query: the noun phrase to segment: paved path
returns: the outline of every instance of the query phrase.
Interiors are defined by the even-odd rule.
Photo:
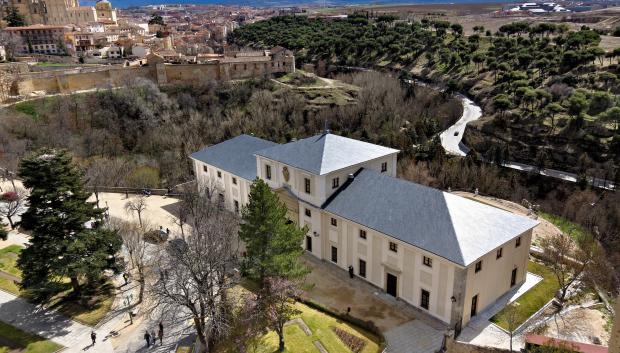
[[[493,303],[490,307],[486,308],[467,324],[463,329],[457,340],[475,345],[508,349],[510,344],[509,334],[490,321],[490,318],[503,309],[508,304],[514,301],[541,281],[541,277],[527,272],[526,281],[522,285],[510,291]],[[513,349],[518,350],[524,346],[523,336],[519,334],[513,338]]]
[[[463,105],[463,113],[460,119],[454,124],[440,134],[441,143],[447,153],[460,156],[464,156],[470,151],[467,147],[461,143],[466,126],[470,122],[479,119],[482,115],[482,109],[472,101],[465,97],[460,97]]]
[[[0,320],[25,331],[37,334],[54,342],[62,345],[68,349],[63,352],[80,352],[92,348],[91,345],[90,333],[92,328],[74,321],[62,315],[57,313],[32,304],[23,299],[3,291],[0,291]],[[92,351],[99,352],[114,352],[110,340],[102,340],[107,333],[102,329],[97,329],[98,342]]]
[[[66,347],[63,352],[77,353],[86,351],[106,353],[114,353],[110,333],[119,329],[128,318],[127,309],[124,299],[123,292],[136,291],[134,286],[119,290],[109,313],[95,328],[79,323],[55,311],[46,309],[39,305],[32,304],[24,299],[0,290],[0,320],[27,332],[33,333]],[[94,330],[97,335],[97,342],[95,346],[91,345],[90,333]],[[120,282],[117,277],[116,282]]]
[[[442,331],[434,329],[419,320],[413,320],[390,330],[384,333],[388,345],[387,350],[388,353],[436,353],[441,347],[444,335]]]

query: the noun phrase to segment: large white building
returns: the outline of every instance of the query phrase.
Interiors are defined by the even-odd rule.
[[[452,326],[459,327],[511,289],[525,281],[532,230],[538,223],[534,220],[458,196],[396,178],[397,150],[327,133],[284,144],[279,144],[247,135],[242,135],[191,154],[199,186],[217,186],[220,200],[232,211],[237,212],[247,203],[251,183],[257,177],[262,179],[276,192],[287,207],[290,219],[309,229],[303,245],[307,252],[344,270],[351,266],[357,276]]]

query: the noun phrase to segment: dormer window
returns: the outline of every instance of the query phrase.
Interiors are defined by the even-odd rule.
[[[332,179],[332,189],[338,188],[339,186],[339,178],[337,177]]]
[[[265,165],[265,175],[266,179],[271,180],[272,176],[271,170],[271,166],[269,165]]]
[[[381,167],[381,172],[387,172],[387,162],[382,162]]]

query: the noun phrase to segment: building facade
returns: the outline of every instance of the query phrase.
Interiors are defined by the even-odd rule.
[[[107,0],[99,0],[95,6],[80,6],[79,0],[4,0],[0,2],[0,12],[5,13],[7,8],[16,8],[24,17],[28,25],[40,24],[51,25],[62,25],[75,24],[80,25],[92,22],[100,22],[108,24],[116,24],[117,20],[116,11]]]
[[[352,271],[360,278],[422,310],[448,324],[459,327],[511,289],[525,281],[532,231],[536,221],[448,193],[396,178],[397,150],[331,134],[326,133],[281,145],[247,135],[242,135],[192,154],[198,186],[216,190],[218,197],[227,209],[238,213],[247,202],[251,184],[256,177],[264,180],[279,196],[288,209],[288,217],[301,227],[306,226],[308,230],[303,246],[309,254],[334,264],[335,268]]]
[[[30,53],[41,54],[66,54],[65,35],[72,29],[65,26],[35,25],[30,26],[18,27],[8,27],[4,30],[13,37],[18,37],[21,45],[19,49],[20,52],[26,54]]]

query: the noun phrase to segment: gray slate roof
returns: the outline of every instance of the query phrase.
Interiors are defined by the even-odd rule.
[[[462,266],[467,266],[494,249],[537,225],[537,221],[471,200],[435,189],[388,176],[368,169],[362,169],[352,182],[344,185],[336,196],[324,207],[327,211],[435,254]]]
[[[211,165],[250,181],[256,178],[257,165],[255,155],[256,151],[277,145],[276,143],[248,135],[241,135],[218,144],[207,147],[190,155],[192,158]]]
[[[256,154],[309,172],[318,175],[323,175],[343,168],[398,152],[398,150],[340,136],[327,133],[292,142],[258,151]]]

